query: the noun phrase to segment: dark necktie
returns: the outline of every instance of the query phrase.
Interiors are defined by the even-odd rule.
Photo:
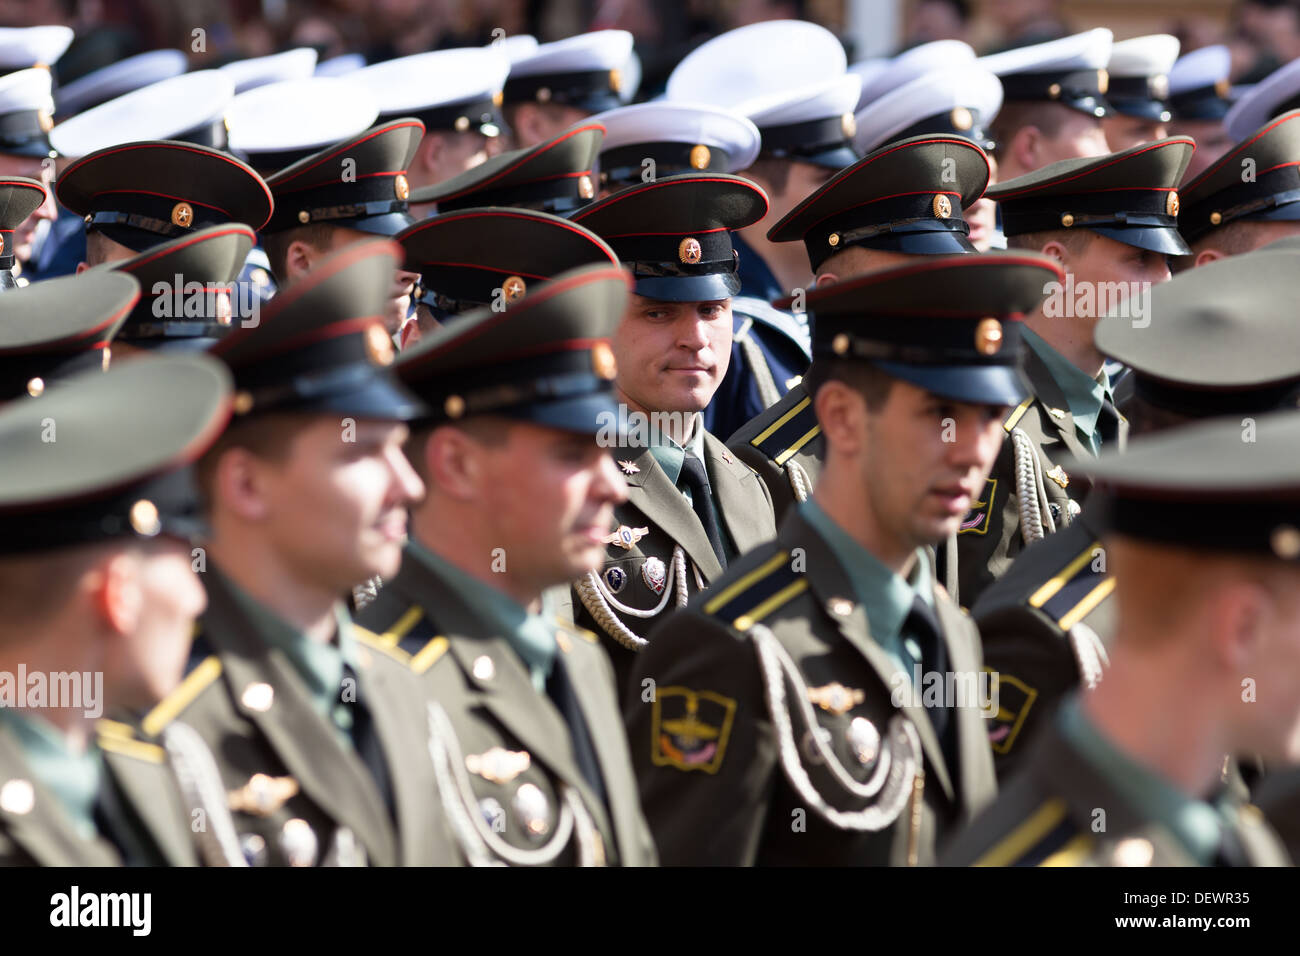
[[[607,804],[607,798],[599,762],[593,741],[570,677],[561,656],[556,660],[545,685],[546,693],[563,717],[569,729],[576,763],[580,772],[598,798]]]
[[[1120,418],[1119,412],[1110,401],[1104,400],[1097,422],[1097,429],[1102,448],[1113,448],[1118,441],[1119,434]]]
[[[926,674],[935,674],[940,682],[941,693],[937,702],[928,702],[924,705],[939,742],[950,774],[955,776],[956,770],[955,724],[952,711],[944,697],[948,685],[947,674],[949,667],[948,656],[937,618],[933,609],[918,596],[914,596],[911,609],[904,622],[903,634],[914,638],[921,651],[922,686],[915,688],[925,702]]]
[[[722,568],[727,568],[726,554],[723,547],[716,513],[713,503],[710,486],[705,467],[702,460],[687,452],[684,456],[680,477],[681,481],[691,493],[692,507],[705,531],[711,546]]]
[[[397,819],[394,796],[386,758],[370,710],[366,705],[357,675],[350,665],[345,662],[340,698],[348,707],[352,716],[350,735],[357,753],[369,771],[393,819]],[[350,693],[344,698],[344,689],[352,688]]]

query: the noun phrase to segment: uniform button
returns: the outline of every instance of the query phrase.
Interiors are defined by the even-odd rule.
[[[847,617],[853,612],[854,606],[850,600],[840,597],[836,597],[828,601],[827,608],[832,615],[838,617]]]
[[[6,782],[0,790],[0,809],[16,815],[24,815],[31,811],[34,805],[34,790],[32,784],[24,779],[14,779]]]
[[[475,678],[481,681],[490,681],[495,675],[495,664],[489,656],[483,655],[474,660],[472,667],[472,673]]]
[[[273,702],[274,696],[274,691],[270,684],[263,682],[256,682],[248,685],[244,690],[241,696],[241,701],[246,708],[258,712],[265,712],[269,710]]]
[[[1150,865],[1154,856],[1154,849],[1150,841],[1143,838],[1129,838],[1121,841],[1116,847],[1113,853],[1113,860],[1116,866],[1142,867]]]

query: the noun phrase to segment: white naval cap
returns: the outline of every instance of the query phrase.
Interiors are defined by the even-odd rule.
[[[503,122],[499,111],[503,86],[510,68],[505,56],[489,46],[443,50],[403,57],[371,65],[348,76],[348,81],[367,91],[378,105],[381,119],[411,117],[421,119],[428,131],[475,131],[492,138],[500,133]]]
[[[890,142],[925,134],[950,133],[971,140],[989,152],[995,145],[986,129],[1001,108],[1003,96],[1001,83],[996,75],[979,64],[973,56],[969,61],[929,71],[882,95],[857,112],[855,146],[865,155]]]
[[[922,44],[905,51],[886,61],[884,68],[869,74],[863,79],[858,107],[859,111],[886,94],[934,71],[940,71],[975,61],[977,55],[970,45],[956,39],[945,39]]]
[[[503,54],[512,66],[516,63],[533,55],[539,46],[538,40],[530,34],[515,34],[502,37],[487,44],[487,48],[494,49]]]
[[[203,70],[170,78],[115,98],[72,117],[56,126],[49,137],[56,150],[65,156],[80,157],[104,148],[128,142],[152,140],[178,140],[221,149],[227,145],[224,113],[235,93],[232,78],[216,70]]]
[[[91,108],[114,98],[163,80],[185,73],[188,67],[187,57],[182,51],[174,49],[159,49],[131,56],[89,73],[63,85],[56,93],[57,111],[66,116]]]
[[[1227,45],[1213,45],[1195,50],[1178,58],[1168,73],[1169,97],[1174,119],[1215,121],[1224,117],[1232,105],[1230,81],[1231,53]]]
[[[58,25],[44,25],[44,26],[0,28],[0,73],[38,66],[51,66],[62,56],[74,38],[74,31],[69,27]]]
[[[645,158],[654,159],[656,177],[691,171],[737,172],[748,167],[758,155],[761,135],[753,122],[733,111],[711,105],[659,101],[622,107],[592,116],[590,121],[602,124],[606,130],[599,158],[600,180],[613,187],[642,182]]]
[[[1098,28],[1076,35],[981,57],[979,62],[998,76],[1003,84],[1005,102],[1030,101],[1056,102],[1099,118],[1109,114],[1110,108],[1105,99],[1113,34],[1107,28]]]
[[[239,60],[224,65],[218,68],[235,82],[235,93],[241,93],[269,83],[312,76],[317,62],[318,55],[316,49],[309,47],[301,47],[276,54]]]
[[[877,77],[887,70],[891,61],[890,57],[874,57],[851,64],[847,68],[847,72],[858,77],[862,88],[867,89]],[[858,109],[866,105],[865,99],[860,95]]]
[[[48,68],[27,68],[0,77],[0,154],[6,154],[45,158],[53,154],[48,135],[52,125],[51,114],[55,108],[51,93],[52,80]]]
[[[1166,122],[1172,117],[1167,100],[1169,93],[1168,74],[1178,57],[1180,42],[1175,36],[1156,33],[1113,43],[1108,69],[1109,85],[1106,95],[1107,101],[1118,113],[1159,122]]]
[[[1237,142],[1244,140],[1263,126],[1270,119],[1300,106],[1300,58],[1279,68],[1241,95],[1226,115],[1224,125],[1230,137]]]
[[[802,21],[766,21],[734,29],[709,40],[686,56],[670,75],[667,85],[668,101],[699,102],[730,108],[750,118],[761,131],[763,153],[841,169],[860,158],[852,147],[853,115],[862,83],[857,75],[847,73],[844,47],[833,33],[818,25]]]
[[[629,101],[635,92],[626,81],[629,77],[625,73],[632,55],[633,36],[625,30],[600,30],[541,45],[511,62],[504,90],[506,104],[526,102],[551,102],[572,106],[592,113],[614,108]]]
[[[369,90],[347,78],[314,76],[264,85],[234,97],[226,111],[230,150],[264,176],[277,172],[331,144],[349,139],[374,125],[379,115],[378,105]]]
[[[351,73],[366,66],[366,61],[364,55],[359,53],[346,53],[317,63],[312,75],[319,76],[335,77]]]

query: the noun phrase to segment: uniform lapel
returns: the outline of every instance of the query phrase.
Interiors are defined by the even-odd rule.
[[[1057,435],[1075,459],[1085,461],[1095,457],[1091,449],[1078,438],[1076,426],[1064,394],[1046,366],[1032,348],[1027,347],[1023,350],[1024,358],[1024,371],[1030,383],[1031,390]]]
[[[359,757],[339,740],[335,729],[314,709],[307,690],[289,662],[260,639],[248,635],[256,632],[256,625],[238,611],[217,575],[208,574],[209,607],[202,620],[205,636],[222,660],[222,678],[235,708],[258,728],[307,796],[324,809],[339,824],[350,828],[365,847],[372,865],[395,865],[396,849],[389,814],[379,790]],[[269,684],[273,691],[269,708],[250,707],[243,699],[248,686],[259,683]]]
[[[87,866],[110,867],[122,865],[122,861],[109,843],[99,837],[87,842],[74,828],[72,822],[58,803],[57,798],[31,773],[18,743],[5,728],[0,728],[0,789],[14,781],[26,781],[32,788],[33,799],[30,808],[24,812],[17,812],[21,807],[10,809],[0,808],[0,825],[12,841],[22,847],[40,866]]]
[[[647,447],[633,460],[639,470],[628,477],[628,503],[662,530],[690,556],[706,580],[711,582],[721,575],[722,570],[702,525],[684,496],[669,479]],[[622,506],[615,511],[619,519],[626,514],[627,506]],[[615,455],[620,460],[628,460],[624,449]]]
[[[187,825],[190,820],[169,766],[165,760],[154,762],[104,750],[105,766],[130,805],[142,809],[140,819],[169,866],[196,866],[200,863],[193,836]]]
[[[954,706],[952,710],[956,721],[958,767],[949,769],[961,780],[961,800],[968,810],[977,810],[993,800],[996,794],[995,774],[985,718],[981,708],[969,701],[967,706]],[[935,592],[935,604],[952,672],[957,675],[972,674],[977,681],[983,676],[978,664],[975,649],[963,635],[975,632],[974,624],[951,603]]]
[[[566,668],[599,763],[621,862],[631,865],[640,862],[632,855],[640,841],[637,837],[643,830],[637,785],[631,771],[631,759],[619,707],[610,684],[607,664],[602,668],[602,650],[595,644],[565,633],[561,659],[556,663]]]
[[[788,550],[802,547],[808,567],[817,569],[817,574],[805,576],[820,611],[836,626],[843,637],[864,656],[876,672],[886,693],[891,695],[898,684],[896,664],[870,635],[865,609],[857,600],[854,588],[834,554],[797,510],[786,521],[781,530],[781,544]],[[915,725],[928,761],[945,794],[950,801],[955,799],[951,780],[937,735],[927,713],[920,703],[918,692],[900,708]],[[852,611],[846,615],[837,615],[828,610],[833,600],[848,598],[852,604]],[[903,675],[909,688],[912,675]]]
[[[775,523],[768,509],[756,510],[754,506],[757,499],[767,500],[761,491],[759,479],[727,450],[726,446],[709,433],[704,433],[704,445],[706,466],[718,510],[738,554],[742,555],[773,538],[776,532]]]

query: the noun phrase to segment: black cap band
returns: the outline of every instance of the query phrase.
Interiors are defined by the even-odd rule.
[[[813,314],[813,356],[818,357],[851,358],[904,363],[914,365],[958,365],[1015,366],[1018,360],[1022,326],[1021,321],[993,319],[997,324],[996,351],[980,350],[981,333],[980,324],[968,317],[946,318],[913,315],[893,317],[874,315],[867,321],[831,317],[819,319]]]
[[[419,110],[402,110],[381,114],[380,122],[406,117],[418,119],[423,122],[428,132],[477,132],[488,137],[497,137],[506,126],[496,101],[491,95],[457,103],[440,105]]]
[[[771,157],[796,159],[815,156],[832,149],[845,148],[853,150],[852,137],[855,127],[853,114],[846,114],[785,125],[765,126],[760,129],[763,153]]]
[[[539,102],[544,103],[550,102],[571,106],[594,113],[612,109],[622,105],[618,92],[620,77],[619,70],[604,70],[541,74],[511,77],[505,83],[503,92],[505,103]]]
[[[624,185],[642,182],[645,171],[644,160],[653,160],[656,177],[683,172],[700,171],[727,172],[730,159],[728,152],[722,148],[675,142],[651,142],[613,148],[601,153],[599,160],[601,183]],[[697,165],[702,159],[704,164]]]
[[[1070,72],[1020,73],[1000,76],[1006,102],[1029,101],[1053,102],[1102,118],[1111,112],[1103,88],[1108,86],[1106,70],[1091,69]]]
[[[1300,202],[1300,168],[1291,163],[1259,174],[1254,182],[1241,182],[1212,194],[1203,200],[1187,203],[1181,214],[1182,231],[1190,242],[1207,234],[1214,229],[1242,219],[1300,218],[1300,207],[1296,208],[1291,216],[1278,215],[1278,209]]]

